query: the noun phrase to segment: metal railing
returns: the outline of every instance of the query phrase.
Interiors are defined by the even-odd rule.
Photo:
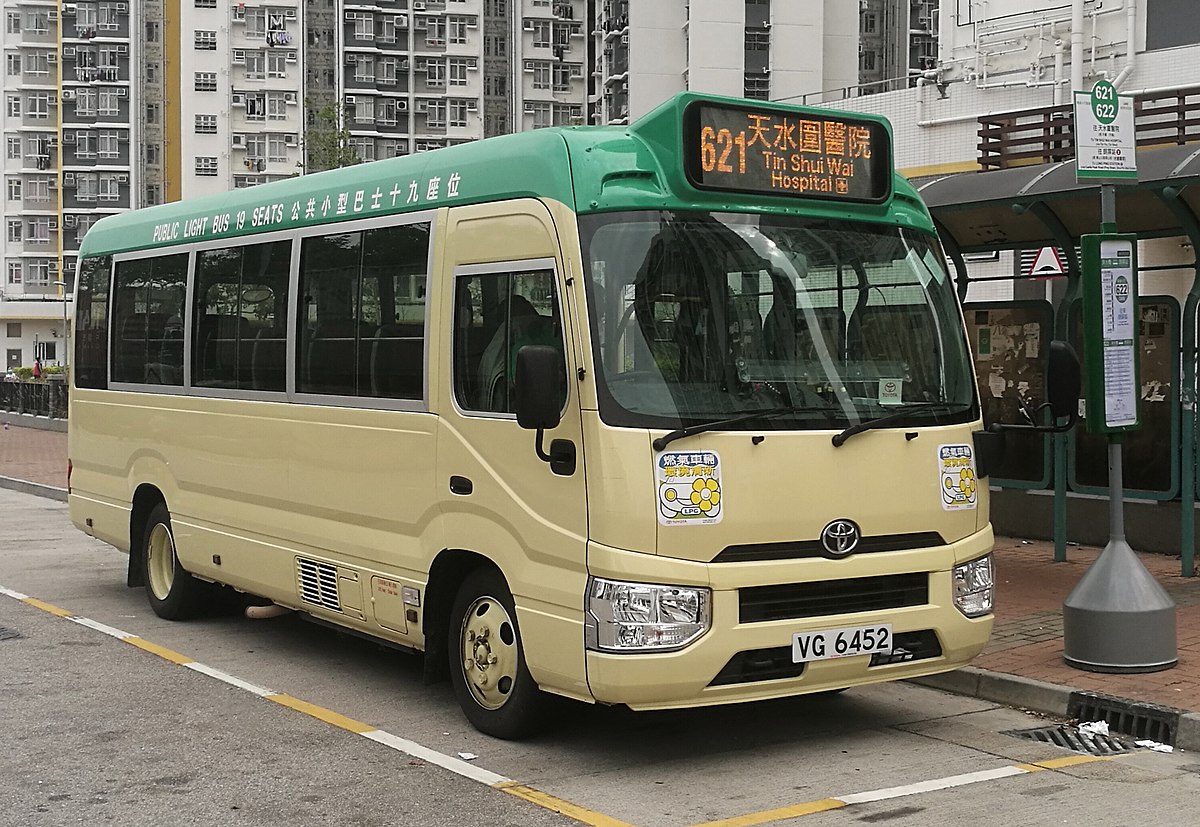
[[[44,381],[0,381],[0,411],[62,419],[66,419],[68,414],[68,393],[66,383],[58,378]]]
[[[1075,157],[1075,141],[1074,122],[1071,103],[983,116],[979,118],[978,164],[984,169],[1001,169],[1019,166],[1070,160]],[[1135,138],[1138,147],[1184,144],[1200,140],[1200,87],[1191,87],[1165,92],[1141,95],[1134,98]]]

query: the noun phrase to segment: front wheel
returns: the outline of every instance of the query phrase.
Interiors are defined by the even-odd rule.
[[[503,577],[494,569],[478,569],[466,577],[453,604],[450,627],[452,638],[449,650],[451,677],[457,699],[469,722],[481,732],[501,739],[516,740],[532,734],[545,717],[541,715],[544,698],[527,669],[512,596]]]
[[[144,532],[141,547],[142,562],[148,600],[155,614],[162,618],[170,620],[183,620],[199,614],[210,585],[195,578],[181,567],[178,559],[168,510],[164,504],[160,503],[152,510]]]

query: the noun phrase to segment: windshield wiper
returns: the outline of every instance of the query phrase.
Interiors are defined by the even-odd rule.
[[[871,419],[864,420],[849,427],[832,437],[832,443],[835,447],[839,447],[851,437],[859,433],[876,428],[915,412],[923,412],[935,409],[943,409],[948,412],[969,408],[969,403],[958,403],[932,402],[924,403],[908,404],[897,410],[885,415]]]
[[[795,406],[789,407],[764,409],[748,412],[734,417],[706,422],[674,430],[654,440],[652,446],[657,451],[662,451],[669,444],[675,440],[701,433],[719,429],[735,424],[758,419],[767,420],[798,413],[820,412],[829,415],[831,408],[824,406]]]

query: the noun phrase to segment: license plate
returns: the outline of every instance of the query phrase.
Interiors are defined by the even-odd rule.
[[[890,624],[873,625],[797,633],[793,635],[792,648],[793,662],[797,663],[878,653],[886,654],[892,652],[892,637]]]

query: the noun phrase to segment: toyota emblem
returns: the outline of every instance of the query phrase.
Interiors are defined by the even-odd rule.
[[[828,524],[821,533],[821,543],[826,552],[831,556],[840,558],[848,555],[854,551],[861,538],[861,533],[859,528],[853,521],[845,519],[838,519]]]

